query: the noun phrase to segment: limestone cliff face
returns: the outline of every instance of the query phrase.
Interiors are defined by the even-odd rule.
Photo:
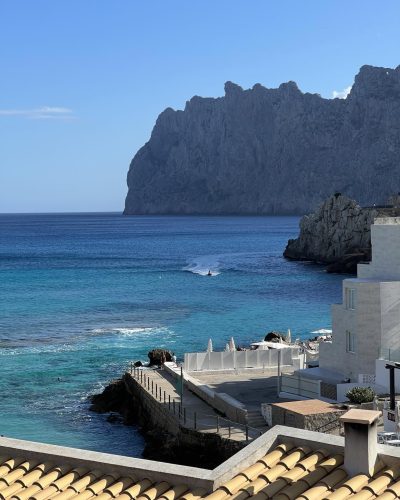
[[[298,238],[289,241],[284,253],[285,257],[298,260],[310,260],[325,263],[335,262],[349,254],[368,255],[370,250],[370,226],[379,213],[377,208],[362,208],[353,200],[338,193],[328,198],[316,212],[302,217],[300,224],[300,233]]]
[[[362,66],[347,99],[325,99],[316,94],[302,93],[294,82],[285,83],[276,89],[268,89],[258,84],[247,91],[229,81],[225,86],[225,96],[220,98],[193,97],[186,105],[184,111],[165,110],[158,118],[150,139],[137,153],[131,163],[128,175],[128,192],[125,208],[125,214],[275,214],[306,213],[312,210],[333,192],[338,191],[358,200],[361,205],[383,202],[393,191],[400,191],[400,66],[395,69]]]
[[[295,260],[305,260],[328,264],[327,271],[332,272],[356,273],[358,262],[371,260],[371,249],[370,228],[376,218],[381,216],[390,217],[396,217],[400,215],[400,195],[395,195],[389,198],[388,205],[362,208],[355,201],[338,193],[328,198],[314,213],[302,217],[300,221],[300,233],[298,238],[289,240],[284,253],[284,257]]]

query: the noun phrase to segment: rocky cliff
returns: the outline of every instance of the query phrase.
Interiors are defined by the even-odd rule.
[[[376,217],[381,215],[390,216],[400,216],[400,197],[396,196],[389,199],[390,204],[383,207],[373,207],[363,208],[358,205],[356,201],[338,193],[328,198],[314,213],[302,217],[300,224],[300,233],[298,239],[290,239],[284,252],[284,257],[295,260],[305,260],[329,264],[327,271],[332,272],[342,272],[355,273],[357,263],[361,261],[369,261],[371,256],[370,227]]]
[[[128,192],[125,208],[125,214],[224,214],[276,214],[307,213],[313,209],[335,190],[358,200],[363,205],[383,202],[391,192],[399,190],[400,126],[400,66],[395,69],[363,66],[357,75],[350,93],[346,99],[325,99],[317,94],[302,93],[294,82],[283,83],[276,89],[269,89],[257,84],[247,91],[230,82],[225,84],[225,96],[220,98],[203,98],[195,96],[187,103],[183,111],[175,111],[169,108],[160,114],[148,142],[137,153],[131,163],[128,175]]]

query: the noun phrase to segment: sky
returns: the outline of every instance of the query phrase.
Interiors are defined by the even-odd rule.
[[[259,83],[273,88],[286,81],[295,80],[302,91],[315,92],[327,98],[346,96],[361,65],[367,64],[394,68],[400,64],[400,1],[345,0],[59,0],[0,0],[0,212],[71,212],[122,211],[127,190],[126,177],[130,161],[139,148],[148,141],[158,114],[166,108],[183,109],[186,101],[194,95],[218,97],[224,94],[224,83],[229,80],[247,88]]]

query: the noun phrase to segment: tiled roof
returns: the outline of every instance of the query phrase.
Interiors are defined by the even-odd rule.
[[[330,442],[338,438],[301,431],[311,439],[302,440],[303,444],[286,435],[282,439],[282,444],[272,445],[267,434],[252,443],[226,462],[213,471],[194,469],[123,457],[115,457],[78,450],[61,449],[65,455],[58,454],[56,447],[50,447],[47,453],[29,450],[35,444],[29,443],[23,448],[0,447],[0,484],[0,500],[113,500],[200,500],[246,500],[250,498],[258,500],[342,500],[350,498],[356,500],[392,500],[400,498],[400,456],[396,449],[389,457],[383,447],[372,477],[360,474],[349,477],[344,468],[343,447]],[[385,456],[391,458],[392,467],[384,464]],[[203,483],[196,483],[196,473],[198,482],[204,476]]]
[[[2,500],[8,499],[21,500],[45,500],[49,499],[66,500],[87,500],[91,499],[102,500],[116,499],[121,500],[153,500],[157,499],[164,500],[196,500],[205,495],[206,491],[200,488],[192,489],[185,484],[171,485],[166,481],[155,483],[147,479],[136,480],[132,477],[120,477],[116,474],[106,474],[97,470],[79,467],[75,468],[67,465],[58,465],[54,463],[40,462],[5,456],[0,458],[0,496]]]
[[[363,473],[349,478],[343,467],[343,454],[329,454],[325,449],[313,450],[307,447],[296,447],[287,443],[280,445],[207,496],[205,500],[245,500],[249,498],[260,500],[272,499],[277,500],[342,500],[350,498],[356,500],[366,500],[378,498],[382,500],[391,500],[400,498],[400,467],[391,468],[378,461],[375,472],[372,478]]]

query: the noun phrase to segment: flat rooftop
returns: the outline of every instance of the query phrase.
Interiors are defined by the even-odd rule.
[[[278,403],[273,403],[273,406],[279,407],[292,412],[303,415],[311,415],[338,411],[338,406],[333,404],[328,403],[317,399],[310,399],[312,400],[293,401]]]

